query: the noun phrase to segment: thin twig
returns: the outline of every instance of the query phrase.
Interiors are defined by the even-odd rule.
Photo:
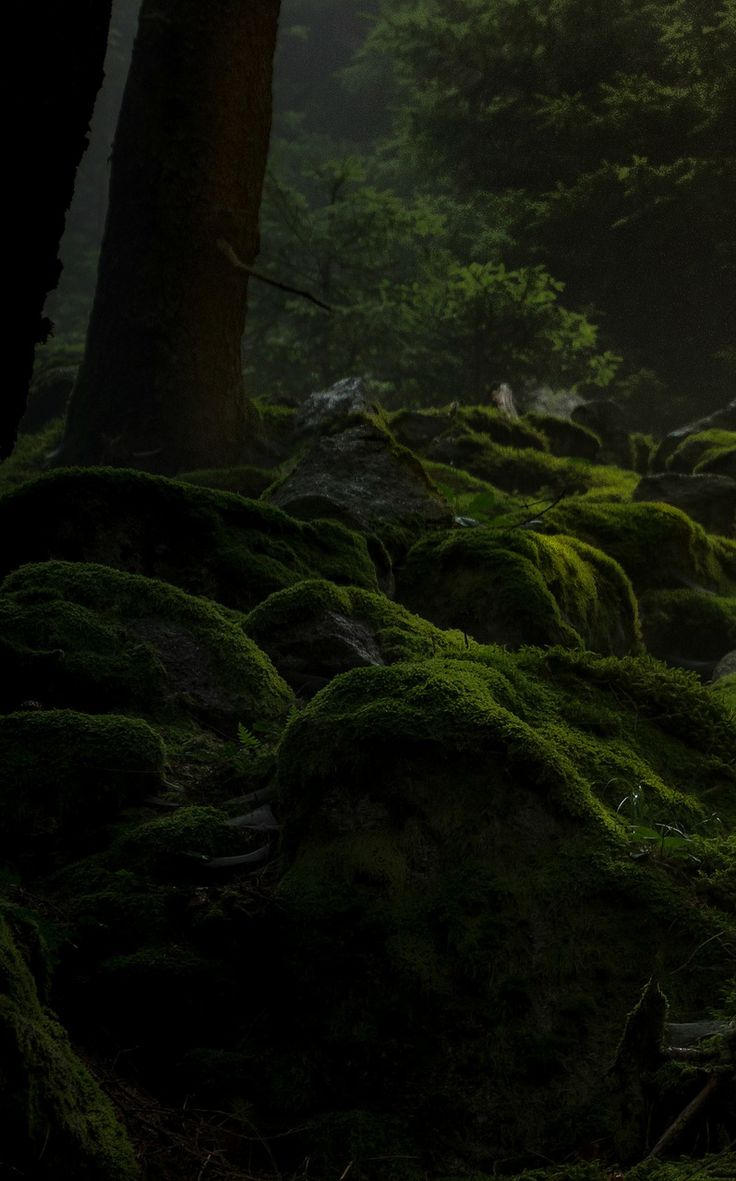
[[[238,257],[230,244],[222,238],[217,241],[217,247],[237,270],[241,270],[257,280],[290,294],[296,295],[309,301],[327,312],[332,312],[333,308],[310,293],[306,291],[280,282],[258,271],[246,264]]]

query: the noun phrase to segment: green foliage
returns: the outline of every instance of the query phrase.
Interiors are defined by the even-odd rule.
[[[249,312],[248,367],[258,388],[276,397],[285,393],[300,395],[328,385],[342,375],[360,371],[401,402],[437,403],[455,395],[478,403],[502,380],[516,381],[543,372],[549,380],[571,384],[582,381],[604,386],[612,379],[618,359],[598,349],[596,328],[587,318],[560,303],[563,287],[540,266],[507,267],[499,258],[477,253],[457,242],[453,226],[465,213],[446,199],[424,194],[409,199],[371,182],[367,164],[355,157],[318,164],[297,162],[292,182],[278,179],[278,161],[266,191],[263,236],[268,271],[277,279],[297,275],[301,285],[332,307],[330,315],[301,298],[285,298],[262,286],[253,293]],[[281,164],[285,174],[292,163],[288,158]]]
[[[579,0],[497,0],[456,0],[450,7],[435,0],[410,0],[399,7],[386,3],[363,56],[363,75],[388,55],[395,73],[397,119],[392,150],[413,165],[416,178],[426,169],[466,203],[485,201],[506,229],[507,257],[539,260],[568,285],[568,296],[605,311],[606,339],[625,351],[633,370],[652,369],[680,395],[709,387],[716,402],[726,396],[733,374],[732,302],[721,294],[731,288],[734,263],[732,207],[736,161],[733,131],[735,99],[730,63],[736,47],[736,30],[731,3],[653,2],[642,5],[629,0],[591,6]]]

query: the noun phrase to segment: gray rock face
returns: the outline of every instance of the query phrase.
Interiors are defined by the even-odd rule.
[[[371,413],[375,408],[363,380],[359,377],[350,377],[341,380],[327,390],[313,393],[309,396],[297,412],[295,426],[297,433],[303,435],[345,424],[353,417],[363,414]]]
[[[646,476],[640,481],[633,494],[633,500],[663,502],[679,508],[708,530],[730,537],[736,536],[736,480],[721,475],[701,474],[684,474],[667,472]]]
[[[287,682],[298,691],[315,691],[335,676],[353,668],[384,664],[376,638],[367,624],[336,611],[327,610],[321,617],[304,622],[298,620],[291,626],[281,629],[266,641],[261,641],[277,669]]]
[[[653,470],[662,472],[666,467],[667,461],[674,451],[688,436],[712,429],[736,430],[736,398],[729,403],[709,415],[693,421],[670,432],[662,441],[655,454],[653,461]]]
[[[425,448],[439,436],[452,427],[456,420],[454,415],[450,412],[444,413],[430,412],[418,410],[404,410],[391,423],[392,430],[400,443],[414,450],[421,451]]]
[[[728,653],[719,661],[714,670],[712,676],[712,680],[716,681],[722,678],[736,673],[736,648]]]
[[[323,517],[333,518],[359,530],[377,530],[383,524],[449,527],[453,519],[452,511],[440,495],[433,490],[421,464],[412,454],[396,446],[388,434],[370,423],[362,423],[336,433],[319,436],[297,466],[271,497],[271,502],[291,515],[304,519]]]

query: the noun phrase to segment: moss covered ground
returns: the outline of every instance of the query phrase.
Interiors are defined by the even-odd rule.
[[[0,1118],[15,1131],[0,1161],[37,1177],[135,1177],[135,1157],[94,1073],[117,1100],[152,1181],[273,1176],[360,1181],[619,1181],[719,1181],[732,1176],[735,1097],[732,1051],[719,1049],[720,1088],[657,1161],[643,1158],[710,1077],[710,1059],[669,1062],[653,1025],[645,1059],[620,1050],[653,978],[670,1022],[733,1018],[736,1013],[736,688],[733,674],[713,683],[665,662],[712,663],[735,646],[736,542],[710,534],[676,508],[630,500],[651,443],[631,439],[631,468],[603,465],[591,431],[542,417],[513,420],[486,406],[393,414],[389,428],[419,451],[421,464],[463,522],[439,530],[391,535],[391,556],[371,532],[326,521],[302,522],[242,493],[261,495],[271,467],[194,473],[175,481],[124,470],[63,470],[35,478],[47,443],[32,435],[6,473],[0,505],[0,658]],[[273,445],[265,464],[297,456],[292,409],[262,406],[262,424]],[[253,870],[220,863],[267,849]],[[251,826],[264,800],[279,829]]]

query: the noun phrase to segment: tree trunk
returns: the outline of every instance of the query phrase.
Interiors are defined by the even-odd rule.
[[[66,436],[59,458],[65,463],[126,465],[170,474],[187,468],[225,466],[237,462],[246,440],[247,419],[239,346],[244,328],[247,273],[231,259],[250,265],[258,250],[258,218],[271,124],[271,78],[280,0],[144,0],[113,152],[109,208],[85,356],[71,401]]]
[[[14,116],[8,127],[10,142],[5,156],[11,173],[6,180],[10,206],[6,214],[10,263],[6,281],[11,303],[5,320],[10,362],[5,374],[8,398],[0,408],[0,459],[10,454],[25,407],[36,343],[46,338],[50,325],[42,319],[45,295],[57,285],[60,269],[57,252],[73,190],[77,167],[87,144],[87,133],[96,95],[101,83],[112,0],[74,0],[36,3],[24,2],[11,5],[12,40],[8,39],[8,51],[20,65],[13,86]]]

